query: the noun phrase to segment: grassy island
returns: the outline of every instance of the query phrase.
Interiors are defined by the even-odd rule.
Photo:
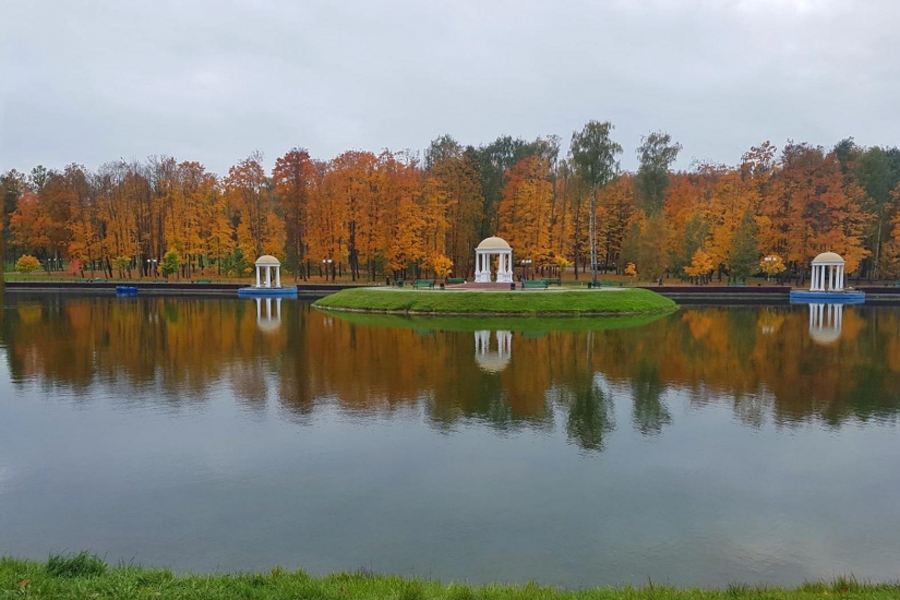
[[[425,315],[523,315],[584,316],[656,313],[672,311],[677,307],[673,301],[647,289],[552,290],[522,291],[400,290],[387,288],[359,288],[343,290],[318,300],[314,305],[323,309]]]
[[[219,574],[178,576],[170,571],[129,566],[109,567],[100,559],[88,554],[53,556],[46,562],[0,558],[0,598],[30,598],[44,600],[109,599],[124,600],[154,598],[181,600],[269,599],[442,600],[614,600],[694,600],[733,599],[808,600],[826,598],[886,600],[900,597],[900,585],[863,585],[852,580],[840,579],[830,583],[811,583],[794,589],[760,588],[733,585],[721,590],[682,589],[648,584],[639,588],[592,588],[569,590],[534,585],[516,586],[495,584],[479,586],[377,575],[369,573],[337,574],[317,578],[300,571],[288,572],[278,568],[263,574]]]

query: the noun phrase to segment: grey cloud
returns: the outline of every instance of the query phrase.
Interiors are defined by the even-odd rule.
[[[894,50],[900,7],[894,0],[651,0],[526,2],[466,0],[438,3],[417,1],[207,1],[181,2],[0,0],[4,19],[0,100],[0,169],[28,169],[39,163],[56,168],[75,161],[94,167],[108,160],[159,154],[200,161],[220,173],[255,149],[265,151],[268,163],[294,145],[307,146],[313,155],[326,159],[346,149],[423,149],[433,137],[449,132],[463,143],[486,143],[502,133],[532,138],[556,132],[565,140],[589,119],[611,120],[626,151],[622,165],[634,168],[634,150],[642,134],[663,128],[684,145],[681,168],[696,158],[734,164],[750,145],[769,139],[778,144],[790,138],[829,146],[849,134],[866,145],[898,143],[900,124],[895,106],[900,96],[900,62]]]

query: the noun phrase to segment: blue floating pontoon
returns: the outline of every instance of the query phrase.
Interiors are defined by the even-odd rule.
[[[138,288],[135,286],[127,286],[121,285],[116,287],[116,292],[117,296],[136,296],[138,293]]]
[[[295,298],[299,295],[297,287],[283,287],[279,288],[275,287],[246,287],[238,289],[238,294],[239,298]]]
[[[826,291],[790,290],[790,303],[812,303],[835,304],[860,304],[865,302],[865,292],[856,290]]]

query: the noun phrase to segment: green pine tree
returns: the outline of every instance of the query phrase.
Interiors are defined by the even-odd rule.
[[[756,223],[751,212],[746,211],[736,230],[732,243],[728,263],[732,280],[745,280],[757,271],[760,255],[758,247],[758,235]]]

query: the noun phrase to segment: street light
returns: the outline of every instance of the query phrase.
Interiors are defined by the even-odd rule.
[[[527,280],[528,268],[528,266],[532,264],[532,260],[530,259],[523,259],[521,262],[523,266],[523,278]]]
[[[157,259],[152,259],[148,258],[146,260],[148,267],[148,272],[152,272],[152,273],[155,279],[156,276],[156,264],[158,263]]]
[[[323,259],[322,262],[325,266],[326,282],[327,280],[327,276],[329,267],[333,268],[332,269],[332,281],[335,281],[334,280],[333,261],[332,259]]]
[[[779,258],[769,255],[771,256],[766,256],[763,260],[767,265],[771,265],[777,262]],[[767,283],[771,282],[770,281],[770,270],[768,267],[766,271],[767,273]]]

